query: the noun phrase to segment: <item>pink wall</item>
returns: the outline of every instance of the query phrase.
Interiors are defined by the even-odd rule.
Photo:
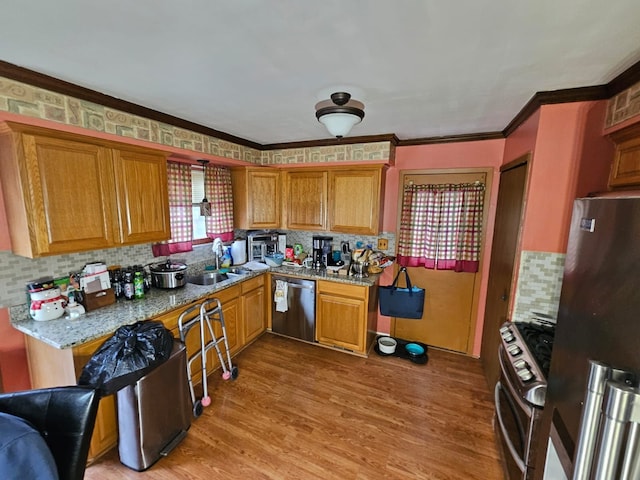
[[[400,147],[396,149],[395,164],[387,170],[384,203],[383,231],[395,232],[397,227],[399,182],[401,170],[446,169],[494,168],[493,186],[488,193],[490,197],[490,207],[487,228],[487,232],[493,232],[498,186],[498,169],[502,162],[505,140],[499,139],[482,141]],[[472,354],[478,356],[480,352],[489,261],[492,238],[490,233],[485,239],[485,246],[481,263],[481,278],[480,301],[476,323],[475,341]],[[389,333],[390,329],[390,317],[379,316],[377,331]],[[380,284],[390,284],[393,280],[393,275],[391,269],[385,269],[380,280]]]
[[[590,191],[605,190],[613,153],[611,142],[602,136],[602,129],[606,105],[605,101],[597,102],[578,102],[566,104],[545,105],[541,107],[533,158],[529,172],[529,183],[521,243],[521,249],[526,250],[559,253],[565,253],[573,201],[577,196],[586,194]]]

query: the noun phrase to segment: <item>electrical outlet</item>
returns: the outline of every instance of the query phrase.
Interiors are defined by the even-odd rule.
[[[384,238],[380,238],[378,239],[377,248],[379,250],[386,250],[388,247],[388,240]]]

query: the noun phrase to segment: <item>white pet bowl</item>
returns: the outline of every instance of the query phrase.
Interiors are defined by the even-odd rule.
[[[378,347],[380,352],[386,354],[392,354],[396,351],[397,342],[394,338],[390,337],[380,337],[378,340]]]

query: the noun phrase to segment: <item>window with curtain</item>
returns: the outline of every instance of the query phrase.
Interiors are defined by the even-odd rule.
[[[194,170],[191,164],[172,162],[167,163],[171,240],[153,245],[152,249],[154,256],[167,256],[173,253],[187,252],[193,249],[194,239],[205,238],[221,238],[222,242],[233,241],[233,201],[230,169],[223,167],[206,167],[203,175],[202,170]],[[199,204],[194,206],[194,202],[200,202],[205,195],[211,204],[212,216],[196,218],[194,211],[199,215]],[[204,176],[204,187],[198,187],[202,182]]]
[[[423,266],[430,269],[451,270],[458,272],[478,272],[479,263],[485,186],[479,182],[470,184],[448,184],[406,185],[404,189],[398,246],[398,265],[410,267]]]

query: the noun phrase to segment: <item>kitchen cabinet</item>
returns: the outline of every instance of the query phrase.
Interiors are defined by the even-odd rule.
[[[1,176],[13,253],[31,258],[164,240],[170,237],[166,166],[166,155],[162,152],[54,130],[6,122],[0,126]]]
[[[118,436],[116,405],[116,394],[101,398],[95,424],[90,446],[88,460],[90,462],[94,460],[109,450],[117,444]],[[80,346],[73,349],[73,357],[76,376],[79,377],[85,364],[89,361],[91,357],[108,337],[104,337]]]
[[[380,232],[383,195],[383,166],[329,170],[329,195],[328,215],[329,221],[328,230],[335,232],[368,235],[376,235]]]
[[[232,186],[234,201],[234,219],[235,227],[241,229],[266,229],[281,228],[281,176],[280,171],[265,167],[238,167],[232,169]]]
[[[304,230],[323,231],[327,230],[328,171],[299,169],[285,172],[285,219],[286,228],[296,230]]]
[[[319,280],[317,284],[316,329],[316,338],[319,343],[330,346],[343,348],[365,356],[375,336],[375,330],[377,318],[377,289],[373,286],[353,285],[335,282]]]
[[[99,347],[108,337],[99,338],[77,347],[65,349],[58,349],[31,336],[26,334],[25,339],[32,388],[36,389],[70,385],[76,385],[83,367]],[[117,444],[117,424],[115,396],[111,395],[101,398],[88,455],[88,462],[90,463]]]
[[[615,144],[615,151],[613,164],[609,180],[609,187],[614,188],[640,185],[640,123],[611,134],[611,138]]]
[[[143,149],[125,148],[113,148],[112,153],[115,172],[119,222],[121,233],[120,243],[125,244],[149,243],[170,238],[170,226],[168,202],[168,185],[165,153],[150,152]]]
[[[266,331],[266,318],[265,274],[246,280],[241,284],[242,290],[241,305],[243,324],[243,337],[242,346],[245,346]]]

